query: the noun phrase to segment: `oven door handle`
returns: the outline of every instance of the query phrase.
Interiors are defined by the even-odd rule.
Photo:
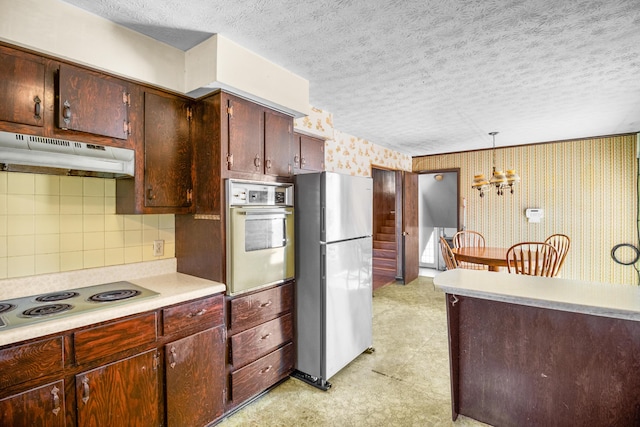
[[[258,217],[261,219],[282,219],[286,217],[286,215],[290,215],[293,213],[289,211],[277,210],[247,210],[241,209],[236,212],[242,215],[246,215],[248,217]]]

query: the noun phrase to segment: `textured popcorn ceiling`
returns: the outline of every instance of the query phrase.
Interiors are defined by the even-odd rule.
[[[316,107],[333,113],[335,127],[341,131],[413,156],[492,147],[489,131],[499,131],[495,145],[504,146],[640,131],[640,0],[388,0],[296,1],[278,0],[64,0],[79,7],[186,51],[216,32],[310,81],[310,103]]]

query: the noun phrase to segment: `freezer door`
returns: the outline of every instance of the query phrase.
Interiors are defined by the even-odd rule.
[[[326,244],[325,269],[326,274],[325,319],[325,380],[330,378],[368,348],[372,346],[372,239],[369,237],[358,239]]]
[[[325,172],[323,199],[324,220],[322,226],[325,242],[332,242],[372,235],[372,224],[373,182],[371,178],[350,176],[342,174]]]

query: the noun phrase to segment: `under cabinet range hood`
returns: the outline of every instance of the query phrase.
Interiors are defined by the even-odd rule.
[[[127,177],[134,177],[134,150],[60,139],[19,134],[8,132],[0,131],[0,164],[2,164],[2,170],[9,171],[81,176],[91,176],[108,178]]]

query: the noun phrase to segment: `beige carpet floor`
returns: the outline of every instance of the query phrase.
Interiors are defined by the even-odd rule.
[[[333,387],[327,392],[319,390],[296,379],[289,379],[271,391],[221,422],[220,427],[245,426],[466,426],[484,426],[485,424],[460,416],[455,423],[451,420],[451,409],[447,336],[446,311],[443,293],[434,288],[432,278],[422,276],[408,285],[391,284],[375,291],[373,301],[373,340],[375,352],[371,354],[364,353],[329,380]]]

